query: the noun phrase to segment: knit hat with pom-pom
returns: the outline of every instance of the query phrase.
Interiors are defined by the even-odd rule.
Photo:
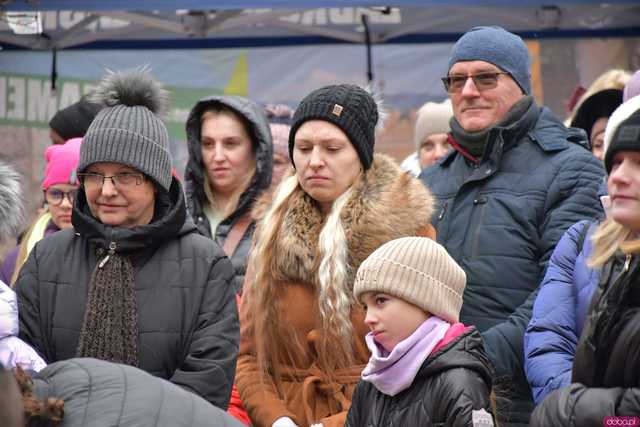
[[[165,111],[167,102],[167,94],[146,69],[139,69],[134,71],[113,72],[103,79],[90,100],[105,106],[94,119],[85,136],[81,148],[78,171],[83,173],[89,165],[99,162],[113,162],[129,166],[142,172],[156,182],[159,186],[168,191],[172,181],[168,131],[158,115]]]

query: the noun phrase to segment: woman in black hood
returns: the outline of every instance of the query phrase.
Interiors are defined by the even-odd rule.
[[[194,219],[200,233],[213,239],[222,247],[234,266],[236,291],[240,293],[245,274],[247,258],[255,225],[251,213],[254,202],[270,186],[272,174],[272,139],[268,123],[262,109],[248,99],[238,96],[211,96],[200,100],[191,110],[186,124],[189,158],[185,173],[188,209]]]

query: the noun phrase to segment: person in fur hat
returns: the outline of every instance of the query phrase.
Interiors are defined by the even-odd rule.
[[[216,406],[226,409],[231,391],[238,348],[239,329],[233,281],[233,268],[220,247],[199,234],[187,212],[181,184],[172,174],[168,132],[159,116],[166,108],[166,93],[146,70],[111,73],[99,84],[95,99],[105,105],[90,126],[81,145],[78,172],[81,188],[74,201],[72,216],[73,229],[63,230],[37,243],[26,261],[16,284],[19,303],[20,337],[33,346],[48,363],[79,357],[90,357],[135,366],[197,394]]]
[[[289,137],[289,155],[295,169],[285,176],[275,194],[262,196],[254,212],[257,224],[241,307],[241,340],[236,379],[238,390],[254,426],[307,426],[320,423],[327,427],[344,425],[352,393],[370,355],[363,341],[367,331],[362,310],[353,297],[354,273],[367,256],[386,241],[405,236],[419,235],[435,237],[429,221],[433,203],[430,193],[418,180],[405,173],[388,157],[374,154],[375,130],[380,117],[377,103],[367,91],[355,85],[342,84],[320,88],[306,96],[295,111]]]

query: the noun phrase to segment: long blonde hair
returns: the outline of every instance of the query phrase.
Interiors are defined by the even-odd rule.
[[[640,252],[640,241],[630,229],[609,218],[603,221],[597,228],[591,237],[593,244],[593,252],[588,261],[588,267],[597,268],[601,267],[619,250],[626,254],[632,254]]]
[[[284,289],[274,282],[285,278],[273,276],[277,272],[274,248],[281,230],[291,197],[298,191],[302,191],[296,176],[292,174],[280,183],[273,202],[263,218],[257,224],[255,244],[251,256],[256,278],[252,284],[252,291],[255,297],[254,302],[256,355],[260,371],[273,377],[275,384],[279,387],[281,377],[280,362],[284,360],[293,363],[295,352],[304,349],[303,343],[296,342],[290,328],[283,328],[281,312],[287,308],[277,303],[282,300]],[[352,327],[350,319],[350,312],[353,298],[346,280],[349,276],[348,255],[349,254],[345,231],[341,219],[341,212],[353,193],[351,188],[335,200],[319,235],[317,253],[319,258],[317,283],[313,283],[315,288],[322,325],[322,331],[318,345],[318,364],[321,371],[330,377],[335,369],[343,368],[353,365],[354,357],[352,345]],[[285,334],[290,335],[292,345],[285,349],[281,344],[283,329]]]

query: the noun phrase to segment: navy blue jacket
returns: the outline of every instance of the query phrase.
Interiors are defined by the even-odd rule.
[[[542,279],[553,248],[569,226],[582,219],[597,219],[602,211],[597,192],[604,174],[603,165],[589,152],[585,132],[567,128],[546,108],[537,106],[534,101],[519,121],[508,127],[494,127],[489,131],[485,153],[479,164],[472,163],[456,150],[422,172],[420,178],[431,190],[438,203],[432,222],[437,231],[437,239],[466,272],[467,281],[460,321],[478,327],[483,336],[487,353],[499,376],[509,377],[527,387],[523,369],[523,335],[530,318],[536,289]],[[525,424],[531,409],[528,404],[520,418]]]
[[[570,228],[562,237],[551,257],[546,274],[541,286],[533,308],[533,314],[525,335],[525,370],[536,404],[540,403],[550,392],[570,384],[573,361],[578,341],[582,331],[591,300],[599,279],[599,270],[587,267],[587,261],[593,248],[589,238],[598,224],[587,221],[581,221]]]

